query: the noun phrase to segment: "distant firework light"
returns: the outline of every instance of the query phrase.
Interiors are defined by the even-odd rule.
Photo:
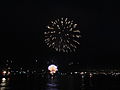
[[[44,33],[45,37],[45,43],[50,47],[54,49],[59,52],[68,52],[66,53],[71,52],[76,51],[76,50],[80,44],[79,39],[81,38],[80,31],[77,24],[73,22],[75,21],[71,20],[67,19],[69,18],[61,18],[54,20],[50,22],[48,26],[47,27],[46,25],[47,29]]]

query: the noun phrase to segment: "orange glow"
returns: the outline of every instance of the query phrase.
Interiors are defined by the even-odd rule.
[[[50,74],[54,75],[52,74],[56,73],[57,70],[58,72],[57,66],[53,65],[50,65],[48,68],[48,69],[50,72]]]

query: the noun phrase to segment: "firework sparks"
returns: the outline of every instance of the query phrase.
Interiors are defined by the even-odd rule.
[[[58,19],[51,21],[49,25],[47,26],[45,27],[47,27],[47,31],[45,33],[44,31],[45,38],[45,42],[49,47],[53,48],[57,51],[62,52],[71,52],[76,50],[78,46],[79,44],[80,46],[79,38],[81,38],[80,31],[77,27],[79,25],[73,22],[75,21],[71,20],[67,19],[69,18],[61,18],[59,19]]]

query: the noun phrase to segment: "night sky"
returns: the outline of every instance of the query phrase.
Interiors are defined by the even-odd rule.
[[[112,64],[115,68],[116,67],[120,66],[119,59],[120,61],[120,26],[120,21],[119,6],[118,4],[109,0],[109,2],[100,0],[101,1],[93,0],[87,0],[89,1],[83,0],[79,1],[73,0],[74,1],[66,0],[61,1],[55,0],[31,0],[27,1],[26,0],[22,1],[18,1],[14,2],[11,4],[7,3],[6,6],[1,6],[2,8],[2,13],[1,15],[2,19],[2,23],[0,31],[0,57],[3,58],[15,58],[13,59],[17,62],[24,63],[30,62],[29,63],[36,58],[41,62],[46,62],[49,60],[54,59],[56,62],[61,63],[65,63],[73,61],[76,62],[80,61],[80,65],[97,66],[106,66],[110,67]],[[65,54],[67,53],[59,53],[50,48],[48,48],[46,44],[44,42],[44,36],[43,31],[44,33],[45,27],[49,21],[55,18],[59,18],[62,17],[66,17],[71,18],[76,20],[80,26],[80,30],[82,35],[81,44],[79,48],[77,49],[75,53]]]

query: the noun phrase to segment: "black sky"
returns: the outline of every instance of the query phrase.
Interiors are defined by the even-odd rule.
[[[53,0],[43,0],[45,1],[37,0],[25,0],[23,1],[18,1],[14,2],[11,4],[6,4],[7,6],[2,5],[2,27],[0,31],[0,49],[1,57],[15,57],[16,62],[17,61],[26,63],[26,62],[30,61],[35,57],[39,57],[40,62],[41,61],[45,60],[46,61],[52,59],[53,57],[56,61],[65,63],[68,61],[78,61],[82,64],[87,65],[113,65],[118,66],[119,64],[120,57],[119,51],[120,53],[120,45],[119,41],[120,37],[119,32],[120,34],[120,27],[119,29],[120,23],[120,16],[118,12],[119,8],[118,4],[110,0],[108,1],[84,0],[80,1],[72,0],[74,1],[66,0],[61,1]],[[80,48],[74,53],[69,54],[59,53],[47,47],[43,40],[44,40],[44,36],[43,33],[45,29],[45,27],[50,20],[55,18],[59,18],[60,17],[68,17],[77,20],[78,24],[80,24],[80,28],[82,36]]]

